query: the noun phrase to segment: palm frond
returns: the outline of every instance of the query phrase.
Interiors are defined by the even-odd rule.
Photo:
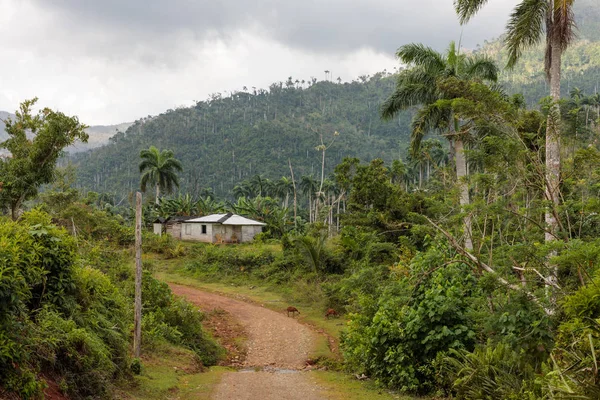
[[[552,35],[558,35],[561,48],[564,51],[572,42],[576,37],[575,31],[576,27],[573,9],[574,0],[554,0],[554,17],[552,26],[553,30]]]
[[[423,137],[430,132],[437,129],[442,129],[446,127],[450,112],[445,101],[439,101],[425,106],[419,109],[412,122],[412,127],[410,147],[411,155],[415,158],[419,153]]]
[[[455,10],[459,18],[460,24],[466,24],[489,0],[454,0],[454,4]]]
[[[181,162],[176,159],[172,158],[168,158],[162,165],[162,169],[173,169],[179,171],[180,173],[183,169]]]
[[[471,77],[477,78],[488,81],[492,82],[496,82],[498,79],[498,68],[493,60],[487,57],[483,56],[476,56],[465,59],[465,72],[466,76]]]
[[[141,161],[139,165],[139,172],[141,173],[148,169],[153,169],[157,167],[157,165],[154,160],[151,160],[145,159]]]
[[[505,41],[508,49],[509,57],[507,67],[512,69],[522,54],[523,50],[540,42],[543,37],[548,5],[547,0],[523,0],[515,9],[511,15],[507,27],[507,36]]]
[[[152,183],[155,182],[155,177],[154,170],[148,170],[142,175],[141,180],[141,188],[142,192],[145,192],[147,187],[148,183]]]
[[[413,43],[402,46],[398,49],[396,55],[398,59],[407,64],[420,67],[430,72],[443,70],[446,64],[444,58],[440,53],[429,47],[422,44]]]
[[[389,120],[395,117],[399,111],[403,110],[416,105],[432,102],[436,100],[435,77],[425,71],[421,68],[413,68],[413,69],[403,72],[398,79],[396,91],[382,104],[380,113],[383,119]]]

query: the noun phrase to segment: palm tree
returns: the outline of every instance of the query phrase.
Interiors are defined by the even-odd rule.
[[[159,205],[159,198],[161,190],[168,192],[172,191],[174,187],[179,187],[179,183],[176,171],[181,172],[183,167],[180,162],[174,158],[174,153],[170,150],[159,151],[156,147],[152,146],[149,149],[140,151],[140,156],[142,160],[139,165],[139,170],[142,174],[141,181],[141,190],[145,191],[148,184],[155,185],[156,191],[155,203]]]
[[[235,186],[234,185],[233,191],[234,195],[236,198],[245,197],[254,197],[254,194],[252,186],[248,181],[244,181],[239,184]]]
[[[265,196],[268,188],[267,189],[268,184],[266,179],[260,175],[257,174],[252,177],[249,182],[250,186],[251,187],[253,192],[259,196]]]
[[[301,176],[300,187],[303,193],[307,196],[308,200],[309,218],[309,222],[313,222],[313,207],[312,205],[313,195],[318,191],[317,182],[312,176]]]
[[[574,37],[575,24],[573,10],[574,0],[523,0],[516,7],[511,15],[507,27],[506,43],[509,55],[508,67],[514,66],[522,54],[523,50],[536,44],[545,39],[546,45],[545,69],[553,104],[548,117],[546,132],[546,151],[545,196],[554,206],[546,211],[545,218],[548,229],[545,235],[545,241],[555,241],[559,223],[556,209],[559,202],[560,166],[560,109],[559,105],[561,88],[561,65],[563,52],[567,49]],[[454,4],[461,23],[467,23],[489,0],[455,0]]]
[[[275,190],[277,195],[282,201],[282,207],[287,208],[289,203],[289,196],[291,192],[292,194],[293,188],[293,183],[291,179],[287,177],[283,177],[275,182]]]
[[[464,153],[464,137],[460,133],[461,123],[452,111],[438,106],[437,100],[451,100],[436,86],[440,80],[452,77],[467,81],[497,82],[498,69],[492,60],[482,56],[467,56],[460,53],[452,41],[445,55],[421,44],[410,44],[400,47],[396,54],[397,58],[409,67],[399,74],[395,92],[383,104],[381,114],[384,119],[393,119],[400,111],[416,105],[422,105],[412,123],[411,142],[411,154],[413,159],[419,159],[420,148],[423,136],[433,129],[443,130],[454,147],[457,179],[460,189],[460,203],[462,207],[469,204],[469,189],[465,180],[467,173],[467,162]],[[470,219],[466,216],[465,221],[466,238],[465,247],[471,251]]]

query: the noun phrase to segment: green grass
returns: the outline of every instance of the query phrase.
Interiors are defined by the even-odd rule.
[[[301,313],[298,317],[299,321],[312,326],[315,331],[323,333],[315,344],[311,355],[314,359],[322,357],[341,361],[340,353],[331,353],[329,338],[334,339],[333,347],[336,351],[339,337],[346,324],[345,317],[326,319],[324,315],[326,310],[325,302],[320,300],[319,293],[314,293],[318,288],[318,284],[293,282],[277,286],[251,278],[246,280],[242,279],[238,276],[224,277],[222,281],[206,280],[193,274],[185,268],[186,264],[194,260],[193,253],[194,248],[211,245],[185,242],[189,255],[174,259],[167,259],[151,254],[144,256],[145,260],[152,261],[155,266],[155,276],[160,280],[188,286],[256,303],[282,313],[290,305],[297,307]],[[329,399],[352,400],[385,400],[389,399],[414,400],[418,398],[393,393],[387,390],[378,388],[370,380],[360,381],[345,373],[332,371],[313,371],[319,385],[324,388],[324,396]],[[213,368],[206,374],[200,374],[187,379],[187,384],[182,386],[181,377],[172,377],[168,381],[169,372],[157,372],[166,382],[166,386],[172,385],[171,390],[177,390],[177,397],[185,399],[188,393],[197,393],[197,395],[209,395],[211,387],[215,385],[227,369]],[[279,245],[259,245],[245,244],[235,246],[236,251],[247,253],[268,247],[271,252],[282,251]],[[196,392],[187,392],[188,388],[195,388]],[[161,398],[159,397],[141,397],[137,398]]]
[[[272,292],[268,288],[257,286],[252,289],[248,286],[238,286],[233,284],[229,284],[212,282],[203,282],[193,277],[181,273],[164,271],[154,273],[157,278],[164,281],[188,286],[211,292],[222,294],[228,296],[240,298],[262,305],[275,311],[282,312],[287,308],[288,304],[280,294]],[[326,320],[318,307],[308,305],[303,307],[298,306],[301,313],[298,317],[299,321],[316,327],[317,331],[322,330],[330,336],[319,335],[319,340],[316,341],[311,357],[317,358],[322,357],[339,358],[339,355],[334,353],[330,350],[329,337],[337,340],[340,330],[338,324],[343,323],[343,319],[336,319]]]
[[[135,376],[133,384],[121,390],[119,397],[129,399],[160,399],[175,398],[184,400],[189,399],[208,399],[216,384],[220,381],[222,374],[232,370],[224,367],[213,367],[201,371],[192,351],[181,348],[164,344],[161,348],[145,355],[142,358],[143,369],[139,376]]]
[[[402,395],[378,388],[370,381],[359,381],[348,375],[337,372],[325,371],[314,371],[314,376],[319,385],[324,388],[323,394],[325,398],[333,400],[387,400],[391,399],[406,400],[416,400],[420,398]]]

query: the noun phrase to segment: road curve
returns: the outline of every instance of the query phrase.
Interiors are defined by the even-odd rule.
[[[223,378],[214,391],[212,399],[219,400],[237,399],[242,400],[278,400],[282,399],[297,400],[322,400],[321,389],[314,380],[309,372],[303,371],[318,335],[309,328],[283,313],[279,313],[260,306],[190,287],[169,283],[174,294],[185,298],[206,313],[216,309],[223,309],[236,318],[243,327],[248,337],[246,358],[241,371],[224,374]]]

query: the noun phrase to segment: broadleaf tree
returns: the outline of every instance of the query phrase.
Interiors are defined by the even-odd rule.
[[[78,140],[87,143],[88,136],[85,132],[87,126],[79,122],[76,116],[71,117],[45,107],[36,114],[32,114],[32,107],[37,103],[37,98],[22,102],[13,121],[10,117],[4,121],[8,139],[0,144],[0,149],[6,149],[9,153],[0,159],[0,181],[2,185],[0,192],[0,209],[9,210],[13,219],[17,219],[21,208],[24,202],[36,196],[40,187],[53,181],[55,174],[56,164],[64,149]]]

